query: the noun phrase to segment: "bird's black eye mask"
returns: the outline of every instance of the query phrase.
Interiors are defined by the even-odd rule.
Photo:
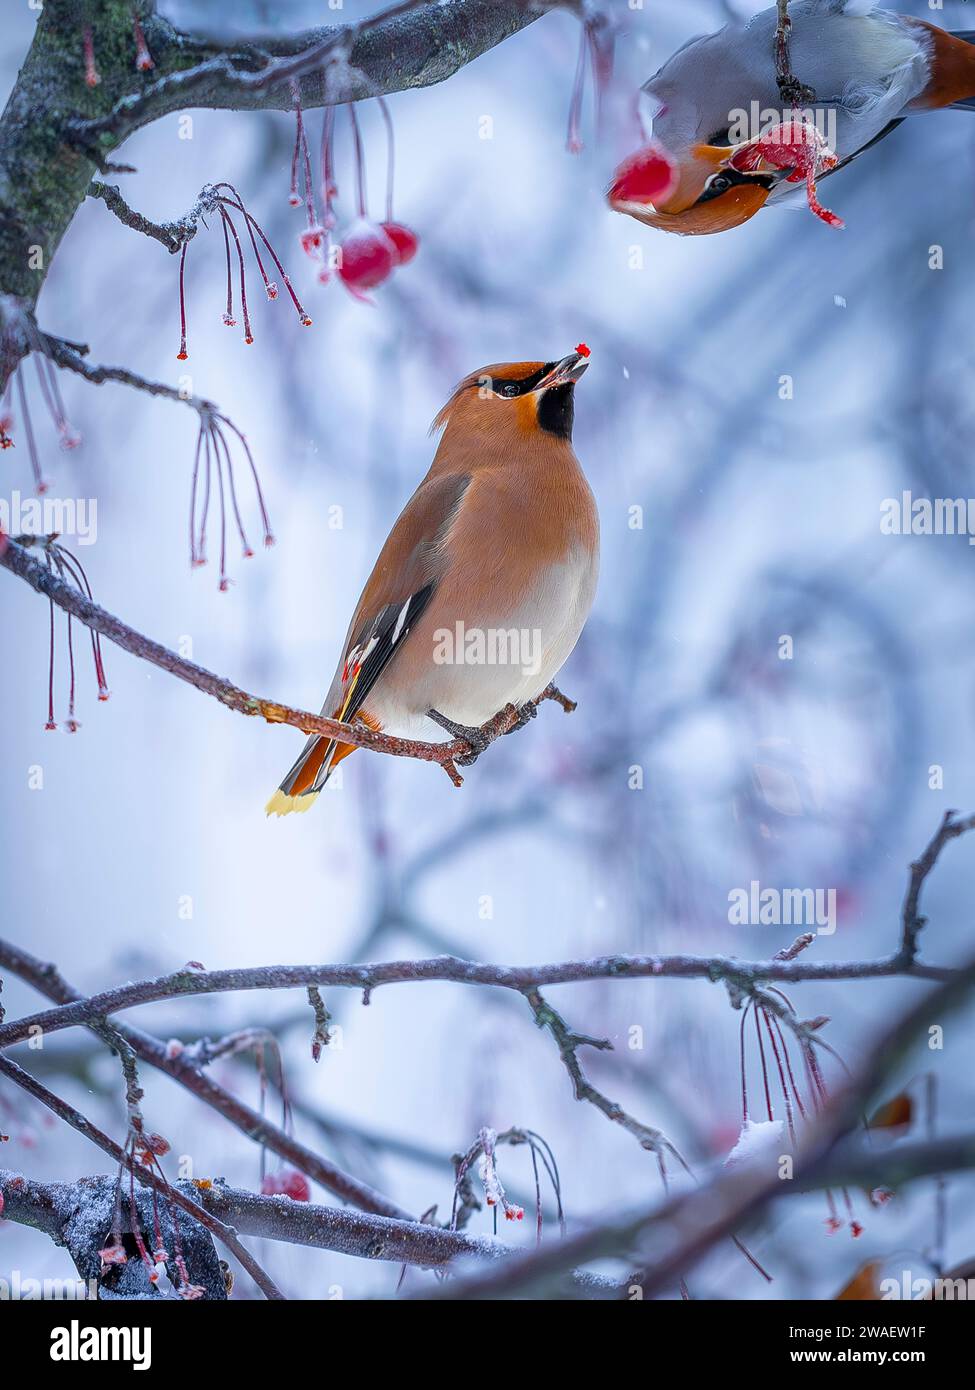
[[[771,191],[780,179],[774,175],[757,172],[743,172],[728,166],[710,177],[704,190],[698,198],[695,205],[701,205],[721,196],[735,186],[757,185],[767,190]],[[780,178],[786,176],[791,170],[776,171]]]
[[[512,399],[531,392],[545,376],[555,368],[557,363],[553,361],[545,364],[540,368],[525,378],[515,380],[509,379],[493,379],[492,384],[493,393],[503,399]]]

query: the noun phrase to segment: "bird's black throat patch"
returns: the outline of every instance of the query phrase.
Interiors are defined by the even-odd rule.
[[[537,409],[539,427],[565,440],[571,440],[574,416],[574,383],[569,382],[542,392]]]

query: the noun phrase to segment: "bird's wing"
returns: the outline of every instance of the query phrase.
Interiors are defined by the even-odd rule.
[[[388,537],[358,603],[322,713],[349,721],[362,709],[377,680],[403,646],[435,592],[448,560],[443,545],[470,480],[469,475],[453,474],[426,478],[403,510]]]
[[[841,158],[865,144],[922,91],[928,79],[926,52],[917,32],[898,15],[855,0],[795,0],[790,7],[792,22],[790,49],[793,72],[816,92],[816,107],[833,108],[836,119],[835,137],[829,141]],[[734,23],[677,51],[645,85],[645,90],[662,108],[653,121],[653,135],[677,156],[697,143],[727,144],[729,121],[757,108],[759,113],[779,111],[783,106],[776,79],[774,59],[776,12],[773,6],[743,23]]]
[[[806,0],[805,9],[812,14],[844,14],[853,16],[870,14],[878,6],[875,0]]]

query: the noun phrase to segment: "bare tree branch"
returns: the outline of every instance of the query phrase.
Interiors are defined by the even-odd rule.
[[[662,1159],[664,1152],[671,1152],[686,1169],[685,1161],[673,1144],[658,1130],[643,1124],[630,1115],[617,1103],[612,1101],[595,1087],[585,1075],[577,1057],[578,1048],[585,1046],[603,1050],[612,1050],[612,1043],[608,1040],[591,1037],[573,1032],[559,1013],[546,1002],[537,988],[525,990],[525,996],[532,1010],[537,1026],[546,1029],[556,1042],[560,1057],[572,1083],[575,1098],[592,1104],[604,1115],[634,1137],[642,1148],[655,1153]]]
[[[699,1187],[652,1208],[626,1212],[505,1265],[503,1271],[479,1273],[444,1290],[419,1296],[453,1299],[481,1299],[539,1294],[563,1276],[565,1270],[607,1257],[637,1259],[645,1273],[639,1277],[639,1292],[646,1299],[670,1290],[708,1250],[762,1212],[773,1201],[792,1192],[834,1186],[859,1165],[873,1174],[886,1173],[881,1160],[896,1151],[863,1155],[839,1144],[855,1130],[869,1101],[901,1062],[920,1032],[933,1021],[940,1021],[965,1001],[975,985],[975,957],[879,1036],[859,1069],[835,1095],[806,1132],[795,1158],[795,1185],[783,1180],[776,1159],[721,1169]],[[956,1167],[969,1168],[975,1161],[975,1142],[970,1136],[914,1146],[913,1165],[908,1171],[894,1159],[890,1167],[905,1180]]]
[[[217,1082],[194,1061],[189,1049],[174,1050],[157,1038],[137,1028],[119,1022],[110,1026],[94,1020],[90,1029],[110,1046],[116,1046],[119,1039],[141,1059],[171,1077],[257,1144],[267,1148],[339,1198],[366,1212],[409,1220],[411,1215],[383,1194],[314,1151],[265,1118]],[[0,939],[0,966],[25,980],[46,995],[61,1002],[76,1001],[83,997],[67,983],[53,964],[45,964],[13,944]]]
[[[179,1183],[173,1187],[188,1199],[194,1211],[201,1209],[219,1224],[240,1234],[330,1250],[367,1259],[390,1261],[432,1269],[445,1267],[455,1258],[498,1259],[510,1252],[501,1242],[471,1237],[433,1225],[406,1220],[396,1220],[229,1188],[221,1183]],[[4,1218],[40,1229],[56,1240],[63,1236],[58,1213],[73,1204],[90,1200],[90,1178],[80,1184],[46,1184],[0,1169],[0,1189],[5,1197]]]
[[[160,242],[172,254],[178,253],[184,245],[196,235],[200,221],[206,213],[213,210],[217,195],[210,185],[204,188],[192,209],[177,220],[161,224],[155,223],[129,206],[118,187],[93,180],[88,189],[88,196],[102,200],[113,214],[126,226]]]
[[[795,959],[811,943],[802,938],[768,962],[745,962],[724,958],[611,957],[532,968],[488,966],[453,958],[359,966],[275,967],[205,973],[190,967],[174,975],[118,988],[0,1026],[0,1047],[81,1022],[108,1040],[113,1034],[134,1051],[141,1046],[155,1065],[158,1041],[131,1029],[106,1024],[105,1017],[125,1008],[159,999],[234,989],[340,986],[362,988],[365,999],[378,984],[441,979],[517,990],[525,996],[539,1025],[551,1032],[579,1099],[588,1100],[659,1155],[677,1152],[664,1136],[634,1120],[589,1083],[576,1060],[578,1047],[608,1043],[573,1033],[540,994],[539,986],[583,979],[665,975],[717,979],[771,1007],[773,1000],[758,987],[763,981],[915,975],[922,969],[902,951],[880,961],[816,967]],[[477,1275],[451,1290],[451,1297],[507,1296],[548,1287],[572,1273],[577,1286],[586,1279],[577,1268],[602,1256],[636,1257],[649,1273],[638,1277],[644,1297],[672,1286],[720,1238],[736,1238],[742,1223],[784,1192],[781,1178],[747,1165],[718,1175],[698,1189],[650,1211],[624,1213],[530,1257],[515,1257],[501,1275]],[[877,1156],[838,1146],[856,1127],[865,1105],[905,1056],[922,1026],[960,1006],[975,985],[974,959],[958,970],[936,972],[942,983],[896,1022],[805,1132],[796,1157],[797,1191],[854,1179],[841,1175],[888,1170],[896,1180],[975,1165],[975,1138],[966,1135],[920,1145],[885,1168]],[[357,1240],[365,1228],[375,1238],[388,1234],[393,1243],[353,1250],[374,1258],[378,1249],[406,1260],[397,1241],[430,1229],[423,1223],[388,1221],[380,1228],[355,1224],[382,1219],[353,1217],[346,1213],[307,1217],[302,1227],[286,1207],[267,1207],[264,1200],[234,1195],[237,1210],[264,1223],[260,1233],[335,1248],[330,1239]],[[975,816],[960,820],[950,813],[920,859],[912,867],[902,926],[916,945],[920,892],[945,843],[975,827]],[[0,1058],[0,1070],[127,1166],[128,1155],[78,1113],[5,1058]],[[46,976],[46,992],[60,998],[73,993],[53,970],[0,943],[0,962],[35,981]],[[33,1204],[37,1225],[49,1222],[44,1202]],[[430,1256],[426,1242],[415,1262],[424,1263]],[[204,1075],[195,1065],[194,1092]]]
[[[189,106],[243,109],[291,109],[291,79],[298,80],[305,108],[437,83],[538,18],[548,6],[525,0],[402,0],[359,24],[323,28],[284,37],[228,43],[180,32],[147,1],[140,8],[145,36],[154,65],[152,72],[136,71],[127,57],[132,40],[132,13],[128,5],[86,5],[89,38],[99,64],[100,82],[88,86],[78,54],[81,37],[78,5],[50,3],[40,9],[34,37],[0,121],[0,292],[16,296],[27,310],[33,307],[64,233],[87,194],[94,171],[109,169],[108,156],[129,133],[168,113]],[[0,393],[11,367],[0,362]]]
[[[775,62],[777,83],[782,100],[791,106],[797,107],[815,100],[815,93],[812,88],[802,83],[792,71],[790,53],[790,39],[792,23],[788,10],[789,0],[777,0],[777,21],[775,35]]]
[[[4,1218],[44,1232],[72,1258],[89,1296],[100,1300],[131,1299],[157,1300],[168,1296],[149,1277],[150,1270],[141,1258],[130,1258],[124,1263],[103,1263],[101,1253],[119,1222],[117,1177],[103,1174],[87,1176],[73,1183],[42,1183],[20,1173],[0,1169],[0,1193],[4,1197]],[[165,1214],[169,1219],[164,1222],[154,1189],[141,1187],[126,1195],[124,1222],[130,1230],[136,1223],[142,1232],[158,1232],[170,1253],[178,1249],[180,1263],[195,1297],[225,1302],[228,1284],[210,1232],[181,1208],[172,1203]],[[186,1196],[195,1197],[195,1189],[187,1187]]]
[[[358,989],[367,994],[383,985],[443,981],[526,992],[540,987],[595,979],[688,978],[732,981],[747,990],[760,981],[792,982],[863,979],[899,976],[950,981],[957,971],[917,965],[905,969],[898,955],[871,960],[816,963],[739,960],[731,957],[617,955],[525,967],[486,964],[448,956],[367,964],[285,965],[204,971],[187,968],[172,974],[121,986],[63,1006],[0,1025],[0,1049],[25,1040],[36,1027],[46,1033],[81,1025],[128,1008],[165,999],[212,993],[273,989],[306,988],[310,985]]]
[[[902,933],[899,957],[906,966],[911,966],[917,957],[918,939],[927,919],[919,914],[920,893],[926,879],[933,869],[942,851],[947,843],[975,828],[975,816],[957,819],[957,812],[949,810],[945,813],[940,827],[919,859],[911,864],[909,884],[902,911]]]
[[[80,348],[54,336],[38,331],[39,349],[59,367],[74,372],[92,385],[99,385],[109,382],[126,386],[154,396],[188,405],[198,413],[218,410],[214,403],[199,397],[185,394],[168,384],[154,381],[126,368],[89,363],[84,357],[88,350],[85,344]]]
[[[438,744],[377,733],[362,724],[351,725],[249,694],[229,681],[187,660],[141,634],[87,598],[32,555],[24,545],[10,538],[0,553],[0,564],[26,581],[34,589],[90,628],[130,653],[166,671],[216,699],[230,709],[245,715],[263,717],[268,723],[289,725],[307,734],[313,733],[371,750],[440,764],[457,787],[464,783],[455,761],[470,761],[482,747],[495,741],[514,727],[524,713],[509,705],[479,729],[479,749],[473,749],[462,737]],[[572,704],[552,685],[533,704],[552,699],[566,708]]]

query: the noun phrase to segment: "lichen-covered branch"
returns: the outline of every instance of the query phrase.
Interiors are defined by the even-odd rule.
[[[0,292],[16,296],[28,310],[33,308],[64,233],[88,193],[94,173],[107,170],[108,157],[131,132],[169,113],[190,106],[243,109],[291,109],[291,79],[299,81],[305,108],[442,82],[464,65],[534,21],[545,9],[526,0],[401,0],[358,24],[328,27],[281,37],[231,43],[182,32],[155,11],[154,0],[89,4],[82,0],[52,0],[39,9],[34,38],[0,120]],[[133,62],[132,13],[139,16],[153,67],[140,71]],[[97,64],[99,82],[87,84],[81,39],[87,30]],[[0,393],[6,386],[5,369],[0,368]]]
[[[293,82],[299,84],[303,108],[353,101],[443,82],[460,68],[539,18],[545,7],[530,0],[452,0],[446,4],[425,0],[400,0],[359,23],[323,27],[290,36],[224,44],[172,29],[166,35],[161,18],[155,20],[154,35],[164,53],[174,44],[184,56],[192,51],[200,61],[163,73],[151,83],[120,98],[106,114],[70,125],[72,137],[91,144],[109,138],[112,149],[139,127],[166,114],[189,107],[291,110]]]

